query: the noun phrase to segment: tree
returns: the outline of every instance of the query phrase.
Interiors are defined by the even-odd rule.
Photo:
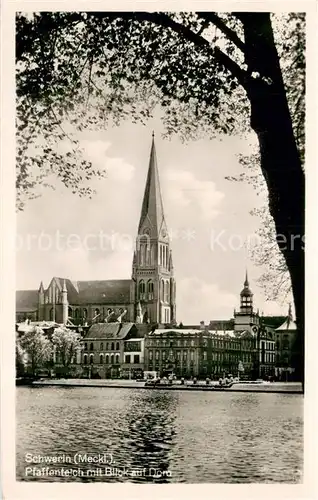
[[[305,180],[296,139],[297,124],[293,119],[288,103],[287,91],[291,92],[292,84],[285,87],[270,14],[241,12],[221,15],[210,12],[188,13],[134,12],[90,12],[60,13],[38,13],[32,16],[18,15],[16,49],[18,68],[17,77],[19,148],[20,164],[18,186],[25,183],[31,166],[49,158],[49,163],[56,159],[51,142],[41,154],[25,155],[30,143],[39,132],[45,135],[46,141],[68,137],[71,143],[73,137],[64,129],[65,121],[79,131],[86,125],[92,127],[108,121],[110,113],[117,122],[129,113],[132,118],[144,120],[152,113],[154,101],[159,100],[165,112],[164,119],[168,134],[179,130],[181,122],[184,137],[190,137],[201,126],[207,133],[243,131],[250,127],[258,137],[261,171],[267,184],[269,212],[274,221],[278,244],[290,273],[299,333],[299,375],[303,377],[304,347],[304,256],[302,239],[304,234],[304,200]],[[65,183],[77,184],[79,172],[90,168],[82,162],[82,170],[69,163],[73,153],[67,152],[65,158],[58,154],[58,172]],[[297,30],[304,22],[304,17],[292,15],[288,18]]]
[[[21,336],[19,343],[21,348],[24,350],[28,357],[28,362],[30,365],[32,375],[35,376],[38,370],[44,366],[51,360],[52,356],[52,345],[49,339],[45,337],[41,328],[34,326],[36,327],[31,328]]]
[[[54,330],[52,337],[52,341],[58,361],[62,364],[62,365],[66,372],[73,361],[77,353],[81,348],[80,335],[64,327],[59,327]]]

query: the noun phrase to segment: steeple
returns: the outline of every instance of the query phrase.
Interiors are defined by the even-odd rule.
[[[131,296],[135,306],[134,313],[137,322],[149,322],[153,324],[170,324],[175,321],[176,313],[176,287],[174,277],[170,241],[165,220],[159,177],[155,146],[154,133],[152,133],[152,139],[148,170],[136,242],[136,249],[133,257],[132,270],[132,279]]]
[[[156,151],[155,146],[154,133],[152,133],[152,142],[149,163],[148,171],[142,206],[140,220],[138,230],[139,235],[143,234],[143,230],[147,227],[150,231],[150,237],[158,237],[162,229],[165,235],[166,231],[167,233],[164,215],[162,198],[160,188],[159,176],[157,162]]]
[[[244,287],[249,287],[248,275],[247,270],[246,268],[246,273],[245,278]]]

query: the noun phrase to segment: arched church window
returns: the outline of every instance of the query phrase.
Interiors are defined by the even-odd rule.
[[[54,317],[54,311],[52,307],[50,310],[50,321],[53,321]]]
[[[68,317],[71,318],[73,317],[73,311],[71,307],[68,307]]]
[[[87,363],[87,354],[84,354],[83,361],[86,366]]]
[[[120,349],[119,342],[117,342],[116,345],[116,350],[118,351]]]
[[[74,319],[78,319],[79,317],[79,309],[75,309],[74,312]]]
[[[86,319],[88,314],[88,312],[86,308],[84,308],[83,311],[83,318]]]
[[[94,362],[94,355],[92,354],[90,354],[90,364],[93,364]]]
[[[100,364],[103,364],[103,354],[100,354]]]
[[[139,283],[139,298],[140,300],[144,300],[145,298],[145,284],[143,280],[142,279]]]
[[[170,292],[169,287],[170,289],[169,285],[169,282],[167,281],[165,281],[164,288],[164,300],[167,304],[169,301],[169,290]]]
[[[153,244],[152,243],[150,250],[150,263],[151,265],[154,264],[155,260],[155,248]]]
[[[92,343],[90,343],[90,351],[93,351],[94,349],[94,344]]]
[[[162,279],[160,282],[160,298],[163,302],[164,300],[164,282]]]
[[[150,280],[148,280],[147,287],[148,295],[148,299],[151,300],[153,299],[154,289],[154,285],[152,281]]]

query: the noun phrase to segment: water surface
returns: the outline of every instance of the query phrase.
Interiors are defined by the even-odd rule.
[[[43,387],[39,388],[17,387],[17,479],[27,481],[102,481],[215,483],[292,483],[301,482],[303,446],[303,396],[293,394],[277,394],[221,392],[216,393],[83,387]],[[82,476],[51,476],[44,466],[60,474],[61,469],[81,470]],[[52,463],[52,457],[58,457],[59,462]],[[105,462],[96,463],[97,458]],[[85,461],[76,464],[80,458]],[[36,463],[39,459],[47,462]]]

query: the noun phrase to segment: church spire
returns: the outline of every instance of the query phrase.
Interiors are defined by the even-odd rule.
[[[244,287],[249,287],[248,275],[247,270],[246,268],[245,282],[244,280]]]
[[[149,163],[148,171],[140,219],[138,230],[138,234],[142,234],[145,226],[149,226],[149,228],[153,237],[158,237],[163,225],[165,227],[165,222],[162,198],[160,188],[159,175],[158,171],[154,135],[154,131],[152,134],[152,142]]]

